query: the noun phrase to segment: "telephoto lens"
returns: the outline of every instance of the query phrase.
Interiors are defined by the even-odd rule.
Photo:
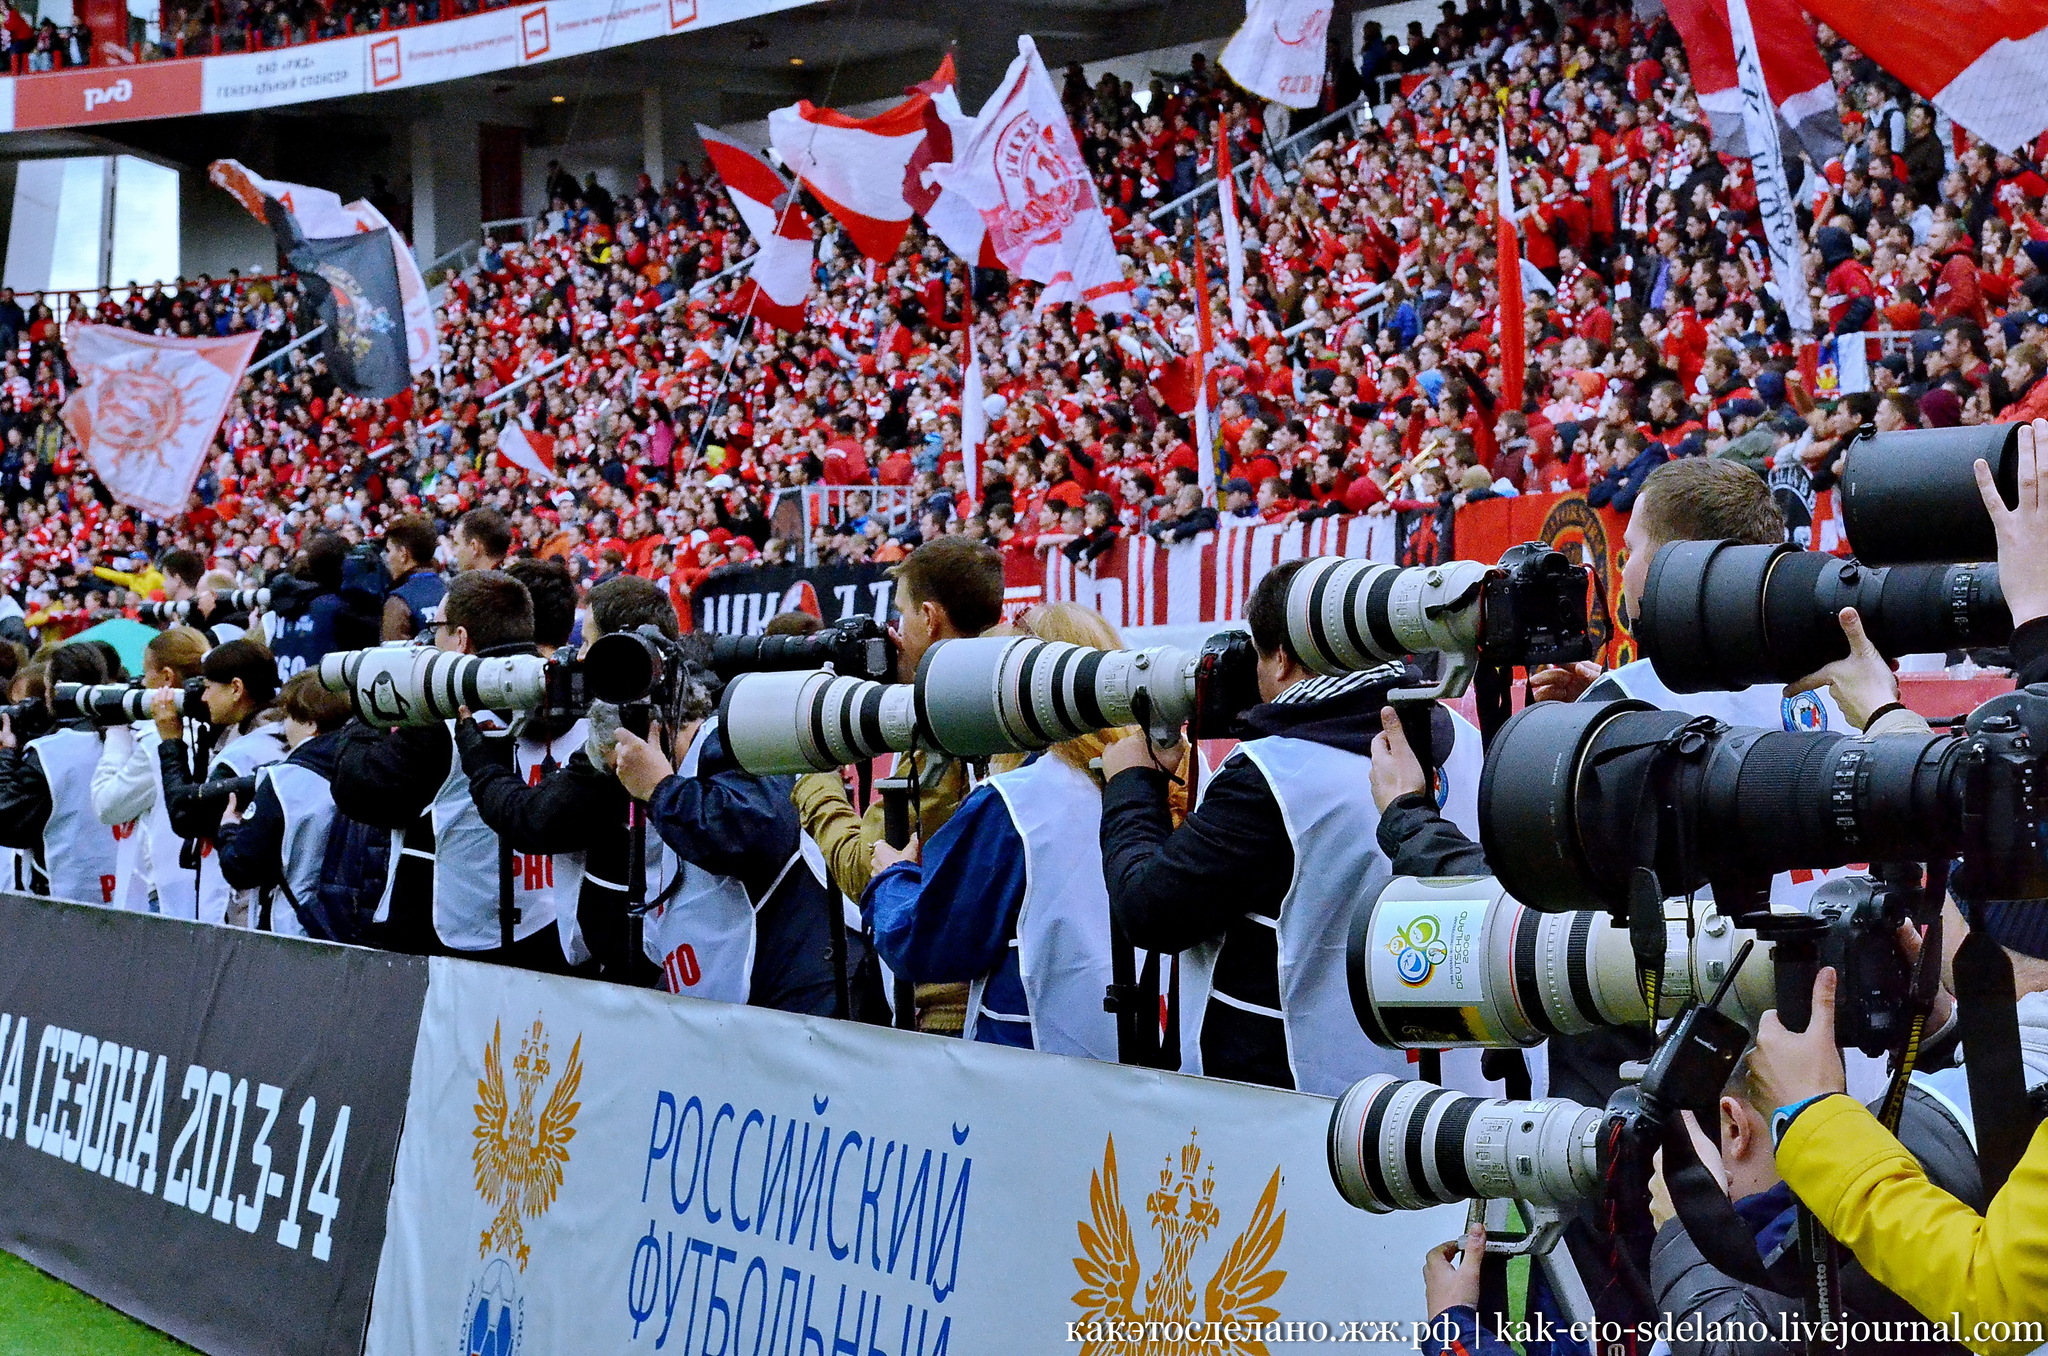
[[[1649,567],[1635,636],[1661,681],[1675,692],[1732,691],[1755,684],[1794,682],[1850,652],[1837,616],[1843,607],[1855,607],[1874,646],[1888,657],[2004,644],[2013,628],[1995,564],[1870,566],[1797,547],[1687,541],[1662,546]]]
[[[818,669],[830,665],[839,675],[886,683],[894,678],[895,649],[883,627],[870,617],[856,615],[806,636],[780,635],[715,636],[712,641],[711,667],[720,677],[729,679],[743,673]]]
[[[87,720],[99,726],[110,726],[152,719],[151,702],[152,689],[125,684],[93,684],[57,683],[52,690],[52,705],[58,720]],[[185,685],[178,695],[180,714],[195,719],[205,719],[207,714],[201,683],[196,680]]]
[[[1547,1038],[1646,1022],[1650,1016],[1645,984],[1627,931],[1596,910],[1549,914],[1524,907],[1492,877],[1395,878],[1355,913],[1349,943],[1349,981],[1354,1013],[1369,1040],[1389,1048],[1530,1047]],[[1674,1016],[1687,1001],[1711,996],[1752,933],[1707,908],[1689,928],[1683,901],[1666,901],[1664,966],[1658,979],[1658,1016]],[[1769,963],[1757,955],[1743,966],[1722,1008],[1750,1028],[1776,1001]]]
[[[1039,749],[1098,730],[1136,724],[1155,730],[1179,726],[1194,714],[1200,654],[1173,647],[1112,651],[1027,637],[980,637],[935,642],[921,659],[915,685],[916,721],[935,747],[955,757],[968,758]]]
[[[1740,918],[1744,907],[1720,895],[1723,883],[1762,893],[1773,874],[1797,868],[1832,868],[1858,862],[1925,862],[1964,857],[1964,872],[1985,898],[2048,898],[2048,869],[2040,853],[2040,757],[2017,718],[2003,714],[1964,735],[1906,734],[1873,737],[1741,728],[1632,701],[1531,704],[1503,725],[1487,755],[1479,790],[1480,840],[1502,886],[1528,908],[1561,913],[1596,906],[1626,917],[1634,869],[1652,867],[1665,894],[1684,894],[1713,882],[1723,910]]]
[[[1974,462],[1986,460],[2006,507],[2017,503],[2017,439],[2020,423],[1879,432],[1866,428],[1848,443],[1837,493],[1849,545],[1860,560],[1875,565],[1984,561],[1996,558],[1996,536],[1975,480]]]
[[[547,697],[549,661],[537,656],[477,657],[408,645],[329,653],[320,660],[320,681],[328,690],[348,695],[357,718],[370,725],[384,727],[431,724],[456,719],[462,707],[474,712],[530,710],[542,705]]]
[[[1454,561],[1438,566],[1404,568],[1342,557],[1310,558],[1287,588],[1286,613],[1289,638],[1306,667],[1321,675],[1347,674],[1428,650],[1470,655],[1478,651],[1482,590],[1492,567],[1479,561]]]
[[[889,685],[815,670],[808,672],[745,673],[726,684],[720,702],[720,728],[729,752],[741,768],[756,775],[781,775],[830,770],[889,752],[906,752],[915,745],[917,734],[914,689],[906,684]]]
[[[1569,1102],[1484,1099],[1431,1084],[1375,1074],[1353,1085],[1334,1106],[1326,1148],[1333,1182],[1350,1205],[1374,1213],[1424,1209],[1476,1199],[1512,1198],[1538,1205],[1565,1205],[1597,1198],[1603,1177],[1601,1134],[1606,1112]]]

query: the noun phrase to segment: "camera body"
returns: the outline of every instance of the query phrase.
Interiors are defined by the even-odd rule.
[[[1482,586],[1479,643],[1482,656],[1490,664],[1531,667],[1568,664],[1592,657],[1588,620],[1588,570],[1544,542],[1532,541],[1509,548]]]
[[[0,717],[8,718],[13,735],[22,743],[53,731],[57,723],[46,701],[38,697],[0,705]]]

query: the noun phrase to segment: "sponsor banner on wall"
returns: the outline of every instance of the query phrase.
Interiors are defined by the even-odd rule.
[[[359,93],[365,88],[363,40],[350,38],[269,51],[205,58],[202,109],[206,113],[244,111]]]
[[[1301,1335],[1406,1347],[1425,1312],[1420,1270],[1425,1249],[1462,1231],[1463,1208],[1373,1217],[1346,1206],[1330,1184],[1324,1145],[1331,1104],[1325,1099],[436,959],[432,973],[366,1352],[370,1355],[845,1351],[893,1356],[1138,1349],[1162,1353],[1265,1349],[1222,1339],[1229,1325],[1301,1324]],[[1144,1322],[1205,1325],[1203,1332],[1075,1346]]]
[[[502,8],[449,20],[259,52],[185,58],[0,79],[0,114],[13,107],[12,122],[0,115],[0,132],[275,107],[317,99],[430,84],[626,45],[693,29],[710,27],[810,4],[815,0],[547,0],[540,4]]]
[[[737,567],[715,573],[692,591],[692,621],[696,630],[724,634],[758,634],[772,617],[784,611],[805,611],[829,625],[853,616],[867,616],[885,625],[889,620],[893,588],[888,565],[866,564],[805,569],[796,567]]]
[[[384,1236],[386,1205],[428,977],[424,960],[137,914],[0,894],[0,1193],[0,1246],[117,1308],[211,1353],[354,1353],[359,1351]]]

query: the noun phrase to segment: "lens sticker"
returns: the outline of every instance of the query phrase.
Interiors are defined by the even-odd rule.
[[[1466,1007],[1478,1004],[1483,996],[1483,931],[1490,902],[1484,898],[1384,902],[1373,920],[1375,942],[1370,961],[1374,1000],[1384,1006]]]

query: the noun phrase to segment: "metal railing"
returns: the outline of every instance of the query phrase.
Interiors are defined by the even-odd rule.
[[[1321,324],[1332,330],[1339,330],[1354,324],[1365,324],[1376,329],[1387,307],[1386,284],[1378,283],[1361,296],[1361,305],[1347,315],[1333,318],[1326,311],[1305,317],[1281,331],[1283,338],[1291,338]]]
[[[495,391],[482,402],[481,409],[488,411],[508,401],[514,393],[524,386],[538,382],[567,366],[574,353],[563,356],[531,372],[517,378]]]
[[[860,485],[856,486],[810,485],[783,490],[777,495],[774,516],[780,518],[787,505],[794,504],[801,517],[805,567],[816,568],[821,562],[815,539],[819,528],[833,528],[864,517],[878,516],[891,534],[911,525],[916,499],[915,491],[907,486]]]
[[[1349,120],[1355,134],[1357,130],[1357,114],[1367,106],[1362,98],[1339,109],[1308,127],[1271,146],[1267,155],[1268,162],[1277,167],[1282,165],[1284,157],[1292,155],[1292,164],[1297,164],[1316,143],[1313,139],[1340,121]],[[1217,179],[1211,178],[1188,192],[1166,203],[1144,208],[1146,215],[1155,222],[1216,193]],[[1248,161],[1233,167],[1233,178],[1237,179],[1250,173],[1254,166]]]
[[[325,332],[327,326],[322,324],[300,336],[262,359],[252,363],[245,371],[246,376],[278,363],[289,355]]]

